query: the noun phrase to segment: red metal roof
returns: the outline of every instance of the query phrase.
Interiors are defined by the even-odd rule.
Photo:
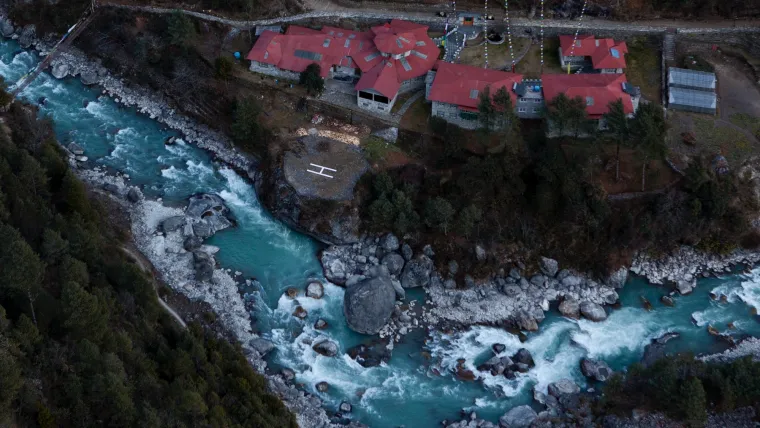
[[[304,27],[290,26],[284,35],[265,31],[259,38],[247,56],[249,60],[272,64],[282,69],[298,72],[302,71],[310,64],[316,62],[321,65],[322,77],[327,77],[332,66],[336,65],[362,69],[363,75],[357,85],[357,90],[372,89],[390,98],[394,98],[403,81],[424,75],[434,66],[439,54],[439,49],[427,34],[428,27],[411,22],[394,20],[389,23],[371,28],[372,32],[361,32],[326,26],[319,31]],[[398,59],[394,59],[391,55],[404,55]]]
[[[586,109],[589,117],[595,119],[601,118],[603,114],[609,111],[608,105],[612,102],[622,98],[625,114],[634,114],[633,104],[630,95],[624,92],[622,86],[627,80],[625,74],[542,74],[542,80],[543,94],[547,104],[560,93],[564,93],[570,98],[581,97],[586,103]]]
[[[624,54],[629,53],[625,42],[615,42],[612,38],[598,39],[591,35],[579,35],[573,50],[574,37],[570,35],[559,35],[562,54],[564,56],[570,56],[571,52],[573,56],[578,56],[591,57],[592,62],[594,69],[613,68],[626,68]]]
[[[447,63],[439,60],[437,66],[437,73],[430,89],[429,100],[458,105],[462,108],[477,108],[480,99],[480,95],[486,87],[490,87],[491,96],[501,87],[505,87],[515,103],[516,95],[512,89],[514,84],[522,82],[522,75],[503,71],[486,69],[468,65]]]

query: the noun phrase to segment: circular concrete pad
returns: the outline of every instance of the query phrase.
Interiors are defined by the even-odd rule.
[[[304,197],[331,200],[349,200],[353,198],[353,189],[360,177],[370,168],[359,147],[323,137],[312,135],[301,137],[293,146],[293,148],[285,153],[284,160],[284,171],[286,179],[299,195]]]

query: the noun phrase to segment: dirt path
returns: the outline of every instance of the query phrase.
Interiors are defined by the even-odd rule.
[[[159,303],[182,327],[186,329],[187,325],[179,314],[175,311],[159,296],[156,288],[155,287],[155,279],[152,266],[148,260],[138,251],[123,245],[122,249],[143,271],[151,275],[151,277],[154,283],[154,290],[156,290],[156,296]]]
[[[433,11],[446,8],[420,5],[420,10],[409,10],[409,5],[384,4],[381,8],[373,8],[381,5],[371,5],[348,8],[338,5],[327,0],[307,0],[307,7],[311,7],[313,11],[284,17],[255,20],[234,20],[206,13],[184,10],[182,12],[203,20],[217,22],[243,29],[251,29],[259,25],[274,25],[313,18],[330,17],[382,19],[405,19],[432,25],[444,25],[445,18],[435,16]],[[566,20],[544,19],[543,24],[548,28],[575,30],[579,27],[600,30],[637,32],[643,34],[655,34],[664,32],[667,28],[676,28],[680,31],[693,33],[722,31],[723,32],[760,32],[760,20],[742,20],[737,23],[732,20],[724,20],[708,22],[696,21],[654,20],[646,21],[626,22],[592,18],[585,18],[580,25],[576,20]],[[172,13],[177,9],[145,6],[124,5],[112,0],[99,3],[101,7],[116,7],[147,12],[166,14]],[[541,21],[537,19],[519,18],[511,18],[512,27],[538,27]],[[500,22],[503,15],[502,9],[495,7],[494,14]]]

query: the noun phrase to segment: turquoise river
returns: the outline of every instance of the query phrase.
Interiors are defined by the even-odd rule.
[[[269,357],[271,365],[290,367],[297,372],[297,381],[313,392],[315,383],[326,380],[331,386],[328,393],[319,393],[329,411],[345,399],[355,406],[351,416],[373,427],[438,427],[442,419],[458,420],[460,409],[475,409],[481,417],[494,421],[509,408],[532,401],[532,387],[545,388],[548,383],[568,376],[585,385],[578,361],[585,356],[603,359],[617,371],[641,358],[645,344],[667,331],[681,332],[681,339],[670,342],[672,351],[710,352],[724,349],[705,331],[708,323],[723,331],[729,322],[735,322],[734,335],[760,335],[760,324],[750,310],[760,307],[760,270],[700,280],[694,294],[678,298],[674,309],[659,304],[659,297],[668,291],[633,277],[621,293],[622,309],[612,310],[608,320],[601,323],[564,319],[554,311],[522,345],[516,336],[498,328],[476,327],[454,336],[411,334],[394,350],[390,364],[366,369],[343,354],[333,358],[318,356],[309,346],[301,343],[300,336],[315,335],[312,326],[318,316],[327,320],[330,326],[326,333],[340,344],[341,351],[369,339],[348,331],[342,314],[342,289],[328,284],[325,299],[301,299],[309,315],[303,326],[291,316],[293,302],[281,296],[287,287],[303,287],[309,278],[323,278],[316,255],[320,244],[278,223],[260,205],[251,184],[201,150],[186,143],[165,147],[164,140],[175,132],[163,128],[161,124],[113,102],[94,88],[85,87],[76,79],[57,80],[44,72],[22,95],[32,103],[44,96],[47,100],[40,113],[54,119],[58,138],[64,145],[73,140],[83,147],[92,162],[129,175],[133,185],[140,185],[148,198],[163,198],[164,203],[181,205],[190,194],[213,191],[224,198],[239,224],[212,237],[209,243],[221,248],[218,258],[222,266],[258,279],[262,285],[263,302],[254,313],[256,330],[276,343],[277,351]],[[498,341],[514,351],[523,346],[531,351],[538,366],[514,380],[487,375],[475,383],[458,381],[445,369],[436,374],[432,367],[455,368],[457,359],[466,358],[468,368],[480,363]],[[15,81],[39,61],[34,53],[22,50],[13,40],[0,44],[0,74],[8,82]],[[728,296],[728,303],[713,302],[707,294],[712,291]],[[639,302],[642,294],[654,303],[654,310],[647,313]],[[407,297],[423,301],[422,291]]]

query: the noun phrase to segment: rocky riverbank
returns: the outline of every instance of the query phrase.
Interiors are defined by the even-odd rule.
[[[435,269],[435,253],[428,244],[415,252],[408,243],[401,243],[395,235],[388,234],[381,237],[368,237],[353,245],[331,246],[321,253],[320,258],[326,278],[332,282],[346,286],[348,292],[372,276],[371,272],[378,266],[384,266],[388,273],[388,288],[396,290],[397,298],[404,300],[405,290],[421,287],[427,292],[426,304],[420,313],[421,320],[427,325],[463,327],[478,324],[500,325],[535,332],[553,302],[561,301],[559,308],[564,315],[574,318],[584,317],[596,321],[603,321],[607,315],[602,305],[613,305],[619,300],[615,289],[622,287],[627,277],[627,270],[621,270],[602,284],[587,276],[568,270],[560,270],[557,261],[543,257],[541,264],[541,271],[529,276],[517,266],[511,268],[508,273],[503,270],[484,280],[478,281],[468,275],[459,281],[459,263],[453,259],[447,262],[445,272]],[[391,320],[391,307],[383,312],[383,320]]]
[[[128,175],[113,174],[100,167],[87,169],[80,149],[75,145],[69,148],[70,164],[77,174],[92,190],[106,195],[119,204],[130,217],[133,238],[138,248],[151,262],[167,285],[191,299],[203,301],[209,304],[226,330],[239,341],[251,365],[266,378],[270,389],[296,414],[299,425],[303,427],[335,427],[325,410],[320,399],[299,389],[292,381],[281,374],[269,374],[260,343],[262,339],[252,332],[249,312],[238,290],[247,280],[219,267],[214,255],[219,249],[202,242],[217,232],[233,225],[223,201],[217,195],[199,195],[192,197],[185,210],[164,206],[160,200],[145,199],[139,188],[130,185]],[[248,171],[255,162],[252,158],[236,151],[226,137],[176,112],[158,95],[144,88],[128,84],[112,76],[100,65],[89,62],[82,52],[63,52],[53,63],[53,74],[58,78],[78,76],[84,85],[101,85],[104,95],[113,97],[116,102],[129,106],[183,134],[183,139],[211,152],[221,161],[235,168]],[[4,36],[19,39],[24,47],[36,47],[41,54],[46,54],[50,44],[37,39],[33,27],[15,28],[7,18],[0,17],[0,31]],[[347,426],[362,427],[360,423],[352,422]]]

